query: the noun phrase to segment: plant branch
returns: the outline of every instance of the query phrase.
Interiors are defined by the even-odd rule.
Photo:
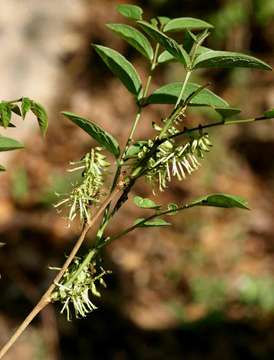
[[[166,119],[165,124],[160,133],[159,136],[160,139],[164,137],[166,134],[166,133],[173,123],[176,118],[179,114],[180,113],[184,113],[186,109],[187,105],[187,103],[185,106],[181,107],[180,106],[184,92],[192,72],[193,71],[188,70],[185,77],[180,93],[178,97],[175,105],[171,113]]]
[[[190,70],[189,69],[186,73],[186,74],[181,90],[178,98],[177,99],[177,103],[176,101],[175,108],[176,108],[180,105],[185,89],[191,75],[192,71]]]
[[[120,184],[113,192],[109,194],[109,195],[101,205],[94,216],[91,221],[87,222],[84,226],[80,236],[76,242],[67,259],[61,269],[56,276],[49,287],[43,295],[37,304],[22,323],[18,328],[13,335],[0,351],[0,359],[4,358],[3,357],[36,316],[51,302],[51,296],[56,286],[61,279],[71,263],[85,239],[86,235],[90,229],[95,223],[108,205],[113,199],[121,190]]]
[[[230,125],[245,124],[258,121],[265,120],[270,120],[270,118],[269,117],[261,116],[261,117],[245,119],[232,120],[226,121],[221,121],[213,123],[202,125],[201,124],[196,127],[188,129],[189,128],[184,128],[184,130],[177,133],[169,136],[160,140],[160,144],[167,140],[173,139],[183,135],[191,134],[193,132],[206,129],[209,128],[217,127],[225,125]]]
[[[154,70],[157,65],[157,61],[159,49],[159,45],[157,42],[154,53],[149,72],[149,75],[147,80],[142,98],[144,98],[147,96],[151,82],[152,78],[152,74]],[[142,110],[142,106],[143,105],[139,104],[137,113],[128,138],[125,148],[122,155],[122,159],[123,159],[133,139],[133,136],[140,119]]]
[[[178,212],[179,211],[185,210],[195,206],[195,204],[187,204],[182,206],[175,209],[168,209],[163,211],[157,212],[145,218],[141,221],[126,229],[122,231],[116,235],[109,237],[105,239],[104,243],[100,244],[99,248],[100,248],[123,236],[136,229],[142,227],[146,222],[154,219],[160,216]]]
[[[112,212],[109,215],[110,206],[110,202],[105,211],[107,218],[105,222],[101,225],[97,234],[97,239],[95,245],[99,244],[103,236],[104,231],[109,221],[127,199],[127,196],[131,188],[135,184],[136,178],[134,181],[130,180],[129,183],[124,190],[121,196],[116,203]],[[135,132],[137,126],[141,117],[142,107],[143,106],[139,105],[137,113],[128,138],[127,142],[123,151],[120,159],[117,163],[116,171],[112,186],[112,190],[116,185],[117,179],[119,178],[121,170],[121,166],[122,164],[126,153],[133,140],[133,136]],[[157,42],[155,49],[153,58],[151,64],[149,75],[146,83],[145,88],[143,95],[143,99],[147,96],[151,82],[153,72],[156,67],[158,63],[157,62],[160,45]]]

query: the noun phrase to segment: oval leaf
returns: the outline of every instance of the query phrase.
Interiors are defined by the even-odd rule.
[[[135,205],[141,208],[148,209],[152,209],[159,208],[160,206],[156,204],[151,200],[147,198],[143,198],[139,196],[135,196],[134,199],[134,201]]]
[[[217,107],[213,109],[220,115],[221,115],[222,119],[224,120],[231,117],[236,115],[240,113],[241,111],[240,109],[227,107]]]
[[[108,67],[113,73],[115,75],[119,78],[128,90],[135,95],[138,96],[140,95],[142,86],[140,78],[137,72],[133,66],[125,57],[115,50],[110,48],[99,45],[93,45],[96,51]]]
[[[247,55],[239,53],[226,51],[218,51],[210,50],[201,54],[196,58],[194,63],[193,68],[210,68],[219,67],[226,68],[239,67],[256,68],[264,70],[273,70],[270,66],[264,62],[254,57]]]
[[[233,195],[226,194],[220,193],[215,193],[217,194],[212,194],[204,196],[190,203],[189,206],[209,206],[227,208],[234,208],[249,209],[248,206],[247,201],[241,197]]]
[[[144,222],[145,219],[143,218],[138,218],[134,223],[134,225],[137,225],[139,227],[152,227],[163,226],[167,226],[171,225],[171,224],[160,218],[156,218],[151,220],[148,220]]]
[[[118,5],[116,8],[119,13],[127,18],[134,20],[141,20],[142,18],[143,10],[139,6],[128,4],[120,4],[122,5]]]
[[[159,22],[161,26],[163,26],[167,24],[171,19],[169,17],[163,16],[158,16],[157,19]]]
[[[173,82],[175,83],[170,83],[161,87],[153,92],[146,100],[146,104],[176,104],[179,95],[182,87],[182,82]],[[229,105],[227,102],[209,90],[204,88],[195,96],[191,100],[189,105],[203,106],[220,107],[228,107]],[[200,86],[194,83],[188,83],[185,89],[185,91],[182,99],[185,100],[194,92],[198,90]]]
[[[125,154],[125,160],[126,160],[137,157],[142,148],[146,145],[147,145],[147,141],[144,141],[140,140],[135,143],[131,145],[130,145]]]
[[[24,147],[22,144],[15,140],[14,139],[2,136],[0,136],[0,151],[7,151],[20,149]]]
[[[214,27],[210,24],[202,20],[196,18],[186,17],[183,17],[179,18],[171,19],[165,26],[163,30],[165,32],[172,31],[170,32],[175,32],[183,30],[201,30],[213,28]]]
[[[1,121],[4,127],[7,128],[9,125],[11,118],[12,113],[11,110],[11,104],[7,102],[3,101],[0,104],[0,115]]]
[[[169,205],[168,203],[167,210],[171,212],[168,214],[166,215],[170,215],[172,216],[177,214],[178,212],[178,210],[179,206],[175,203],[170,203]]]
[[[172,61],[176,60],[173,55],[168,52],[169,51],[164,50],[159,56],[157,61],[159,62],[157,63],[163,63]]]
[[[86,132],[102,146],[115,156],[117,158],[119,157],[120,153],[119,145],[116,139],[106,131],[102,128],[96,124],[88,120],[70,112],[62,112],[62,114]]]
[[[23,118],[24,120],[27,113],[31,108],[32,102],[29,98],[25,97],[23,97],[22,100],[21,105],[21,109]]]
[[[6,171],[5,167],[1,165],[0,166],[0,171]]]
[[[47,114],[45,110],[39,103],[32,101],[31,102],[31,110],[36,117],[39,125],[40,130],[43,136],[46,132],[48,127],[48,119]]]
[[[120,36],[131,45],[138,51],[151,61],[153,60],[153,50],[150,43],[149,42],[145,36],[138,30],[131,26],[124,24],[107,24],[107,27]]]
[[[144,21],[138,21],[138,23],[149,36],[154,40],[162,45],[162,47],[175,57],[176,59],[182,63],[187,67],[189,66],[190,62],[189,56],[183,48],[183,47],[178,44],[175,40],[169,37],[157,29],[157,28],[150,24]]]

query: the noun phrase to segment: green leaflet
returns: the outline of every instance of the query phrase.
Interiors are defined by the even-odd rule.
[[[31,110],[36,117],[39,125],[40,130],[43,136],[46,133],[48,125],[48,119],[47,114],[45,110],[42,106],[42,105],[36,102],[32,101],[31,102]]]
[[[5,167],[1,165],[0,165],[0,171],[6,171]],[[1,244],[1,243],[0,244]],[[0,245],[1,246],[1,245]]]
[[[151,61],[153,60],[153,50],[150,43],[149,42],[145,36],[138,30],[131,26],[124,24],[107,24],[107,27],[114,32],[120,36],[131,45],[138,51]]]
[[[11,114],[12,116],[11,108],[11,104],[7,102],[3,101],[0,104],[0,115],[1,121],[4,127],[6,128],[8,127],[11,120]]]
[[[200,42],[201,38],[203,38],[205,34],[205,32],[201,33],[197,35],[193,34],[190,30],[187,30],[184,35],[183,44],[184,47],[187,52],[190,52],[194,44]],[[195,56],[197,57],[198,55],[212,49],[205,47],[200,44],[200,45],[196,50]]]
[[[163,226],[167,226],[171,225],[171,224],[160,218],[156,218],[151,220],[148,220],[144,222],[145,219],[143,218],[139,218],[134,222],[134,226],[135,225],[139,227],[152,227]]]
[[[143,198],[139,196],[135,196],[134,199],[134,201],[135,205],[141,208],[146,209],[152,209],[159,208],[160,206],[154,203],[155,202],[147,198]]]
[[[240,109],[227,107],[218,107],[214,109],[220,116],[221,114],[222,119],[224,120],[231,117],[232,116],[239,114],[241,111]]]
[[[178,212],[178,208],[179,208],[177,204],[175,203],[170,203],[169,205],[168,203],[167,210],[169,211],[173,211],[168,214],[169,215],[171,215],[172,216],[177,214]]]
[[[186,17],[181,17],[179,18],[175,18],[170,20],[165,26],[163,30],[164,32],[168,32],[169,31],[174,32],[184,30],[199,30],[210,29],[214,26],[202,20],[196,18]]]
[[[175,83],[170,83],[159,88],[152,93],[146,100],[146,104],[175,104],[177,101],[179,95],[182,88],[182,82],[173,82]],[[194,97],[190,100],[190,105],[203,106],[220,107],[220,108],[230,106],[227,102],[220,97],[215,94],[211,91],[205,88],[204,88]],[[182,99],[184,100],[199,88],[200,86],[194,83],[189,82],[187,85]]]
[[[226,51],[222,51],[208,50],[210,51],[204,52],[197,57],[194,62],[193,68],[209,68],[220,67],[225,68],[240,67],[255,68],[265,70],[273,70],[270,66],[264,62],[254,57],[247,55],[239,53]]]
[[[127,18],[134,20],[141,20],[142,18],[143,10],[139,6],[128,4],[121,4],[116,7],[117,11],[122,15]]]
[[[169,51],[164,50],[159,56],[158,58],[158,62],[159,64],[168,62],[173,61],[178,61],[173,55],[168,52]],[[201,46],[200,46],[197,51],[196,54],[199,55],[200,53],[204,53],[204,52],[208,51],[208,48]],[[190,49],[187,49],[184,45],[184,49],[190,51]],[[181,47],[182,47],[182,45],[178,45]]]
[[[143,29],[152,39],[161,44],[163,48],[173,55],[176,59],[187,67],[190,65],[190,60],[188,55],[182,46],[181,46],[173,39],[169,37],[160,31],[155,27],[147,22],[143,21],[138,21],[138,23]]]
[[[164,50],[159,56],[157,60],[159,64],[160,63],[164,63],[167,62],[174,61],[176,60],[172,54],[171,54],[166,50]]]
[[[32,102],[29,98],[25,97],[22,98],[21,106],[21,110],[23,118],[24,120],[25,118],[25,117],[27,113],[31,108],[32,104]]]
[[[129,91],[138,97],[140,96],[142,87],[140,78],[137,72],[133,66],[125,57],[115,50],[104,46],[93,44],[96,51],[108,67],[121,81]]]
[[[274,118],[274,109],[270,109],[272,110],[269,110],[265,112],[264,112],[263,116],[266,118],[270,118],[268,119]]]
[[[11,120],[12,112],[20,116],[24,119],[28,111],[31,110],[36,117],[38,122],[41,133],[45,135],[48,125],[48,119],[47,114],[44,108],[38,103],[28,98],[23,98],[13,102],[8,102],[2,101],[0,104],[0,126],[9,127],[16,127],[10,122]],[[19,103],[21,100],[21,109],[15,102]]]
[[[98,125],[88,120],[70,112],[63,112],[61,113],[65,116],[75,124],[81,128],[86,132],[102,146],[115,156],[117,158],[118,158],[120,154],[120,150],[119,145],[116,139],[110,134]]]
[[[215,193],[217,194],[212,194],[204,196],[188,204],[189,207],[198,206],[209,206],[227,208],[234,208],[249,209],[248,205],[246,200],[238,196],[221,193]]]
[[[143,147],[143,146],[147,145],[147,141],[144,141],[140,140],[135,143],[129,146],[129,147],[126,152],[125,156],[125,160],[136,157]]]
[[[171,54],[167,51],[165,50],[159,55],[158,59],[158,63],[163,63],[172,61],[176,61],[177,59]],[[201,46],[200,45],[196,53],[198,55],[207,51],[208,51],[208,48]],[[182,45],[178,45],[181,47],[182,47]],[[184,49],[187,49],[185,46]],[[191,50],[189,49],[188,49],[189,51]]]
[[[158,16],[157,19],[159,22],[161,26],[163,26],[167,24],[171,19],[169,17],[163,16]]]
[[[15,140],[14,139],[2,136],[0,136],[0,151],[7,151],[20,149],[24,147],[22,144]]]

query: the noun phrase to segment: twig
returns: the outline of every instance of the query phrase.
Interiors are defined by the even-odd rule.
[[[72,250],[64,264],[61,269],[56,276],[49,287],[43,295],[37,304],[21,324],[12,336],[0,351],[0,359],[4,358],[3,357],[36,316],[51,302],[51,295],[57,284],[61,279],[76,255],[84,240],[87,234],[90,229],[95,223],[108,205],[113,199],[121,190],[121,186],[119,183],[115,190],[107,197],[98,210],[90,222],[87,222],[84,226],[80,236],[74,246]]]

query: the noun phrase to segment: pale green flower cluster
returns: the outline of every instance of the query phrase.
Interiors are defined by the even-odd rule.
[[[62,313],[66,312],[67,319],[71,321],[71,307],[74,311],[76,318],[83,317],[97,308],[90,299],[90,296],[100,297],[101,295],[97,285],[107,286],[106,285],[103,277],[111,271],[106,271],[101,267],[97,271],[95,262],[86,261],[80,258],[75,258],[74,262],[65,273],[61,283],[56,284],[56,289],[52,296],[52,301],[60,301],[63,305],[61,312]]]
[[[207,134],[200,134],[195,137],[190,137],[188,141],[183,145],[177,146],[173,140],[167,140],[159,146],[155,156],[151,157],[148,162],[148,168],[145,174],[146,179],[153,187],[154,190],[157,185],[160,191],[164,191],[168,187],[168,183],[171,181],[172,177],[176,177],[178,180],[182,180],[186,178],[186,175],[189,175],[197,169],[200,165],[199,159],[203,159],[204,153],[209,151],[212,145]],[[139,159],[143,157],[150,148],[146,145],[138,155]],[[175,134],[175,128],[171,129]]]
[[[54,206],[57,207],[64,205],[69,208],[68,220],[73,221],[78,214],[82,221],[89,221],[89,211],[92,206],[100,201],[101,195],[103,194],[102,190],[104,183],[105,173],[110,164],[106,161],[106,157],[101,152],[102,148],[97,147],[86,154],[82,160],[78,162],[70,162],[74,167],[68,171],[72,172],[82,170],[82,177],[81,182],[76,184],[70,193],[61,201]]]

